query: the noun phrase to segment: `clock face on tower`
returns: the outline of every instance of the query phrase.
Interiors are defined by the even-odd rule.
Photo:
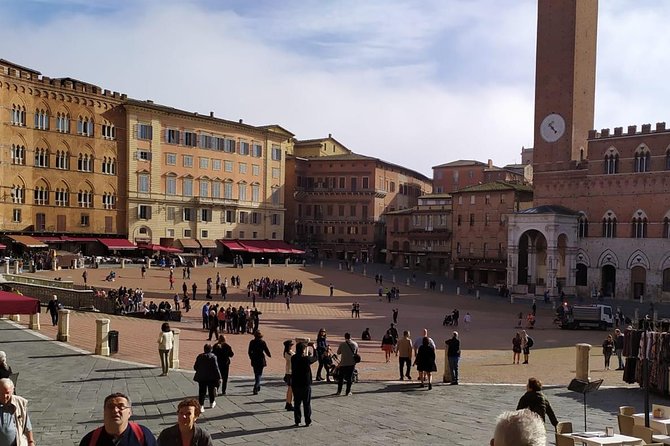
[[[547,142],[552,143],[556,141],[562,137],[565,131],[565,121],[559,114],[553,113],[546,116],[543,120],[540,126],[540,133],[543,139]]]

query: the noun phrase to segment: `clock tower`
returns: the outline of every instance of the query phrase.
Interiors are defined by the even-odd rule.
[[[538,0],[534,133],[533,165],[535,182],[552,181],[562,172],[574,168],[574,162],[587,157],[587,137],[594,124],[597,16],[598,0]]]

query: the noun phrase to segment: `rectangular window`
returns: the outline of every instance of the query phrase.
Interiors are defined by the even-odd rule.
[[[469,216],[469,222],[470,226],[474,226],[475,222],[475,214],[473,213],[472,212]]]
[[[271,217],[271,224],[274,225],[280,225],[280,220],[281,222],[280,216],[281,218],[280,214],[272,214]]]
[[[200,157],[199,160],[199,168],[202,169],[208,169],[209,167],[209,158],[204,157]]]
[[[151,211],[152,209],[150,205],[139,205],[138,208],[138,218],[143,220],[147,220],[151,219]]]
[[[170,228],[166,229],[166,234],[168,238],[174,238],[175,236],[175,229],[173,228]]]
[[[21,209],[13,209],[12,216],[12,221],[15,222],[21,222]]]
[[[199,147],[205,149],[213,149],[214,147],[214,138],[210,135],[204,134],[200,134],[199,137],[200,141],[199,142]]]
[[[193,196],[193,179],[189,178],[184,178],[182,184],[182,195],[185,196]]]
[[[227,172],[233,172],[233,162],[231,161],[226,161],[228,160],[224,161],[224,171]]]
[[[362,205],[362,218],[364,221],[368,220],[368,206],[366,205]]]
[[[251,223],[254,224],[260,224],[261,220],[261,214],[258,212],[252,212],[251,215]]]
[[[208,238],[208,230],[201,230],[201,238],[204,239]]]
[[[473,205],[475,204],[475,195],[471,195],[470,200],[470,204]]]
[[[174,176],[170,176],[166,177],[166,194],[169,195],[176,195],[177,193],[177,178]]]
[[[90,224],[90,219],[89,215],[85,214],[81,214],[80,217],[80,226],[84,227],[88,227]]]
[[[257,184],[253,184],[251,185],[252,193],[252,201],[257,203],[258,202],[260,201],[260,186]]]
[[[149,193],[150,191],[150,175],[148,174],[142,173],[138,175],[138,192],[143,193]]]
[[[200,180],[200,197],[208,197],[209,191],[209,181],[204,180]]]
[[[190,229],[184,229],[183,232],[183,237],[186,238],[191,238],[192,232],[192,230]]]
[[[224,152],[231,153],[235,153],[235,149],[236,145],[235,140],[229,139],[225,139],[224,148]]]
[[[351,177],[350,180],[351,191],[355,191],[358,189],[357,184],[357,177]]]
[[[183,221],[191,221],[192,219],[192,209],[190,208],[183,208]]]
[[[147,161],[151,161],[152,157],[152,155],[150,151],[143,150],[139,150],[136,152],[136,156],[135,156],[137,160]]]
[[[211,194],[213,198],[221,198],[221,183],[217,181],[214,181],[211,185]]]
[[[246,174],[247,172],[247,164],[245,163],[239,163],[239,173],[242,174]]]
[[[193,156],[189,155],[184,155],[183,158],[183,167],[193,167]]]
[[[177,154],[175,153],[167,153],[166,156],[166,164],[169,165],[176,165],[177,161]]]
[[[225,182],[224,183],[224,198],[227,199],[232,199],[233,197],[233,183],[229,181]]]
[[[244,224],[248,223],[248,212],[244,211],[240,211],[239,214],[239,223]]]
[[[278,168],[272,168],[272,178],[274,179],[278,179],[280,178],[281,170]]]
[[[173,221],[175,220],[176,212],[176,208],[173,206],[168,206],[166,212],[166,220],[169,221]]]
[[[345,184],[346,180],[345,177],[339,177],[339,189],[345,189],[346,185]]]
[[[344,217],[345,211],[345,206],[343,205],[338,205],[338,216],[340,217]]]
[[[239,154],[242,155],[249,155],[249,144],[248,142],[240,141],[239,146]]]
[[[184,144],[185,146],[196,147],[197,145],[197,135],[193,132],[188,131],[184,131]]]
[[[356,205],[350,205],[350,215],[351,217],[355,217],[356,215]]]
[[[260,166],[258,165],[252,164],[252,175],[255,176],[260,176]]]
[[[242,183],[241,182],[238,186],[239,192],[239,200],[244,201],[248,200],[247,199],[247,188],[246,184]]]
[[[200,221],[207,222],[213,221],[212,220],[212,213],[211,209],[200,209]]]
[[[231,210],[226,210],[225,213],[225,222],[228,223],[235,223],[236,219],[235,218],[235,211]]]
[[[369,178],[367,177],[363,177],[362,180],[362,188],[364,189],[368,189],[369,187]]]
[[[56,230],[60,232],[63,232],[67,230],[67,222],[66,215],[57,215],[56,222]],[[107,218],[111,219],[113,217],[107,216],[105,217],[105,221],[107,224]]]
[[[213,159],[212,162],[212,169],[216,171],[222,170],[221,169],[221,164],[222,166],[221,160],[217,159]]]
[[[180,140],[180,134],[179,130],[175,129],[167,129],[166,131],[166,135],[165,139],[168,144],[179,144]]]
[[[490,204],[490,196],[488,193],[485,197],[485,204],[488,204],[486,205]]]
[[[280,188],[276,187],[272,187],[271,192],[271,200],[272,204],[277,205],[281,204]]]
[[[281,147],[279,146],[273,145],[272,148],[272,155],[271,153],[272,160],[279,161],[282,159],[282,154]]]
[[[262,147],[260,144],[254,143],[252,147],[252,156],[255,157],[262,157]]]
[[[137,124],[137,138],[140,139],[147,140],[151,140],[152,138],[152,126],[149,124],[144,124],[141,123]]]
[[[233,237],[232,233],[233,232],[229,230],[225,232],[225,238],[230,239]]]

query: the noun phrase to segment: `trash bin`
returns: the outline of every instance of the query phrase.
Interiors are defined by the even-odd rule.
[[[118,353],[119,347],[119,332],[116,330],[110,330],[108,334],[108,345],[110,350],[110,354],[113,354]]]

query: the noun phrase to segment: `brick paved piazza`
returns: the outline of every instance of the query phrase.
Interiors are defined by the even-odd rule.
[[[605,333],[596,331],[559,331],[551,325],[551,310],[538,303],[539,322],[532,334],[536,342],[530,365],[511,365],[510,345],[519,311],[529,312],[530,302],[510,304],[495,296],[456,296],[452,284],[445,284],[445,293],[424,291],[421,277],[413,287],[405,285],[406,272],[397,272],[397,281],[402,283],[400,302],[378,302],[373,271],[350,273],[331,268],[282,266],[235,269],[226,267],[193,269],[192,277],[203,291],[206,278],[220,272],[223,277],[238,273],[244,285],[250,278],[263,276],[304,281],[303,295],[296,298],[288,311],[283,300],[259,302],[261,326],[273,354],[266,369],[267,385],[258,397],[251,394],[250,369],[246,352],[249,335],[228,336],[237,355],[233,359],[229,395],[218,398],[219,405],[202,416],[201,423],[215,437],[215,443],[304,444],[316,442],[366,444],[420,444],[487,445],[498,412],[514,408],[529,375],[543,379],[559,418],[581,425],[582,397],[564,389],[574,375],[575,342],[592,342],[592,378],[605,377],[605,387],[589,398],[589,423],[594,429],[616,424],[615,412],[620,404],[642,405],[641,390],[625,386],[618,371],[604,371],[599,347]],[[20,326],[0,321],[0,341],[12,367],[21,372],[18,393],[30,399],[38,439],[42,445],[74,444],[89,429],[101,422],[103,397],[113,391],[128,392],[134,400],[134,418],[150,427],[156,434],[173,422],[176,404],[182,397],[198,393],[190,369],[206,338],[199,319],[200,299],[191,313],[173,327],[182,329],[181,370],[159,378],[156,339],[160,323],[111,315],[111,328],[120,331],[120,352],[112,359],[94,356],[94,320],[102,315],[91,313],[73,313],[69,346],[53,341],[55,330],[43,316],[41,333],[15,329]],[[333,397],[334,385],[318,382],[314,387],[314,424],[309,428],[292,429],[292,414],[283,411],[283,396],[281,344],[285,338],[314,337],[319,327],[326,327],[332,344],[340,342],[345,331],[350,331],[361,346],[363,361],[359,366],[361,379],[352,397]],[[409,329],[416,336],[425,326],[440,347],[453,329],[441,326],[444,314],[457,307],[463,315],[470,311],[473,321],[470,327],[459,326],[462,341],[461,386],[436,385],[431,392],[412,383],[396,381],[397,362],[386,363],[379,347],[381,335],[391,321],[391,308],[399,308],[399,330]],[[141,280],[139,268],[117,269],[119,279],[113,285],[141,286],[151,300],[167,296],[168,270],[151,269],[147,278]],[[227,299],[234,305],[250,305],[245,292],[232,288]],[[81,282],[81,270],[39,273]],[[89,270],[89,284],[102,287],[106,269]],[[361,319],[351,319],[350,306],[355,300],[361,304]],[[360,334],[365,327],[370,327],[374,341],[360,342]],[[439,351],[438,376],[442,375],[443,352]],[[328,297],[328,284],[335,285],[335,297]],[[385,285],[395,273],[385,270]],[[177,288],[181,288],[181,270],[177,269]]]

